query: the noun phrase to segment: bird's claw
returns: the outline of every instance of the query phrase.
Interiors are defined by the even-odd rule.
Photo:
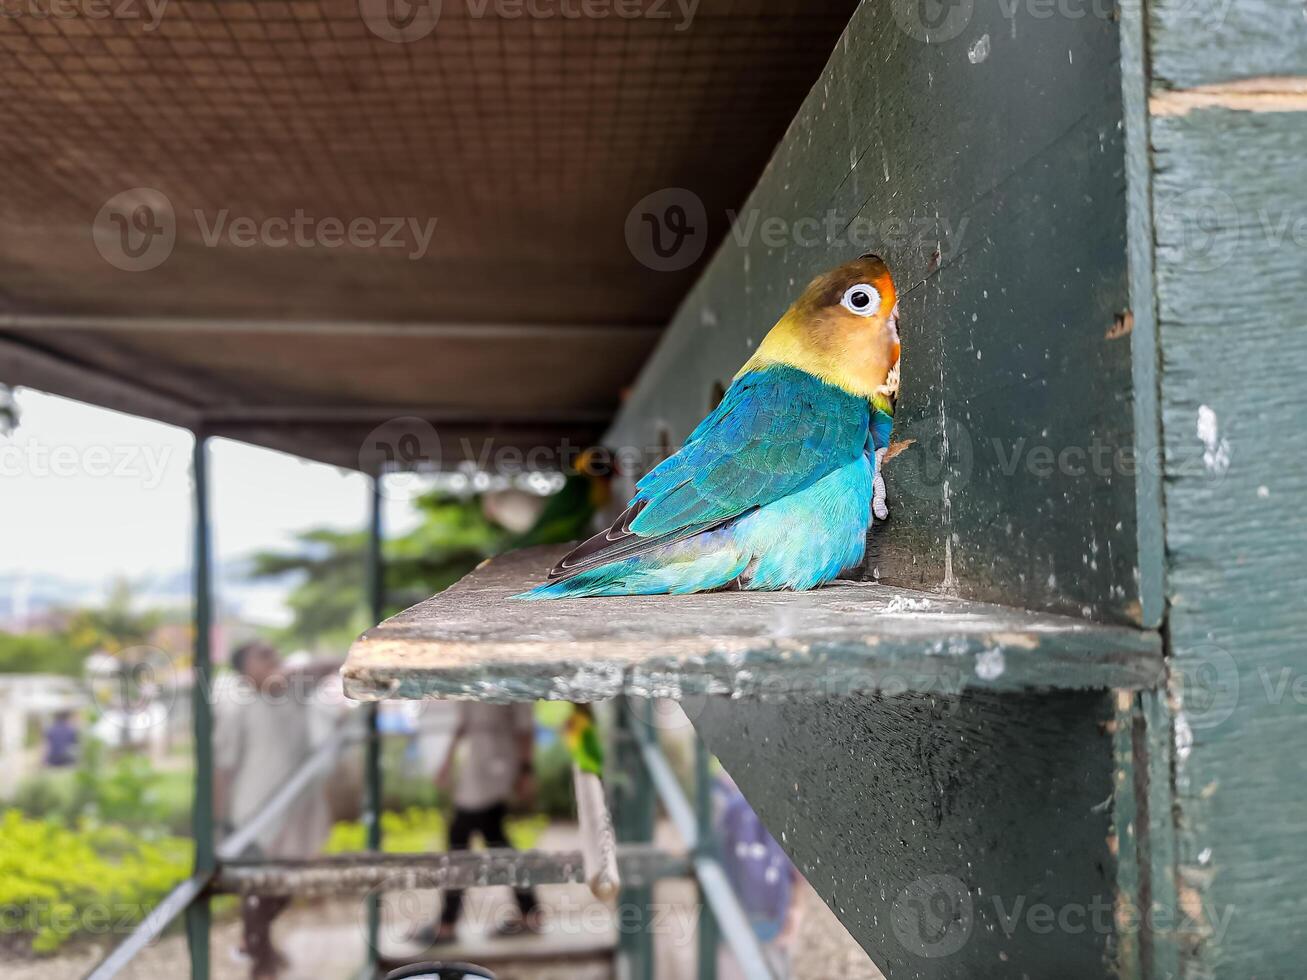
[[[875,450],[875,469],[873,481],[873,489],[872,512],[876,518],[883,521],[889,518],[889,511],[886,501],[886,486],[883,475],[883,463],[888,447]]]

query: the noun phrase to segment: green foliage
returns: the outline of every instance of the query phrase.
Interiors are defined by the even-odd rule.
[[[192,857],[191,841],[168,836],[147,840],[121,827],[83,823],[72,829],[55,820],[29,818],[12,808],[0,814],[0,907],[5,913],[0,932],[29,938],[34,952],[51,952],[73,936],[98,936],[116,943],[189,873]]]
[[[130,584],[125,578],[118,578],[112,587],[104,607],[78,610],[73,616],[66,630],[68,640],[77,648],[87,652],[98,649],[114,655],[129,648],[148,645],[164,619],[158,611],[138,612],[134,607],[134,601]]]
[[[401,812],[385,811],[382,815],[382,850],[389,853],[422,853],[443,851],[448,849],[447,822],[441,810],[433,807],[411,807]],[[346,821],[335,824],[325,847],[326,853],[352,853],[366,850],[366,828],[359,821]],[[522,817],[510,817],[505,825],[511,845],[519,849],[533,849],[549,819],[540,814]]]
[[[124,755],[109,760],[109,752],[94,740],[87,740],[77,769],[45,770],[23,781],[9,801],[9,805],[30,817],[55,819],[70,827],[86,820],[121,824],[147,836],[171,833],[186,834],[190,825],[191,775],[190,770],[158,771],[142,756]]]
[[[575,807],[571,766],[572,760],[567,747],[559,740],[545,748],[537,750],[535,757],[536,787],[536,809],[548,817],[563,820],[575,819]]]
[[[80,677],[87,650],[74,644],[65,637],[42,634],[12,634],[0,632],[0,673],[49,673]]]
[[[265,552],[253,556],[252,578],[273,578],[291,574],[301,579],[288,598],[294,620],[278,639],[286,643],[316,648],[344,646],[367,626],[365,595],[367,533],[317,529],[298,535],[296,548],[289,553]],[[447,587],[502,547],[507,535],[482,514],[479,498],[458,498],[433,492],[416,500],[423,523],[404,536],[387,540],[385,550],[387,598],[394,612]]]
[[[159,792],[160,777],[146,757],[136,754],[126,754],[106,765],[104,745],[95,739],[86,739],[76,772],[73,796],[67,818],[74,820],[83,817],[140,828],[157,828],[167,823],[168,807]]]

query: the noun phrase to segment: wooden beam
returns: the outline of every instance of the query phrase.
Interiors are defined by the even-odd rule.
[[[623,694],[676,698],[704,694],[783,700],[874,691],[950,693],[972,688],[1005,690],[1155,687],[1162,675],[1161,643],[1156,633],[921,593],[867,582],[844,582],[808,593],[728,592],[695,595],[528,601],[512,598],[540,581],[565,548],[549,547],[516,551],[485,564],[451,588],[368,631],[354,644],[342,672],[348,696],[361,699],[445,697],[504,702],[541,699],[596,701]]]
[[[124,379],[83,363],[47,352],[18,339],[0,335],[0,381],[12,385],[25,386],[62,395],[120,411],[194,429],[201,420],[197,406],[157,392],[147,385]]]
[[[654,337],[663,329],[657,324],[483,323],[408,323],[353,321],[224,319],[210,318],[132,317],[0,313],[0,330],[52,331],[67,330],[134,332],[303,334],[390,338],[538,340],[554,338],[602,338],[615,332]]]

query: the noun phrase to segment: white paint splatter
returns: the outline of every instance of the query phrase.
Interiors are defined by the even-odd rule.
[[[990,681],[995,680],[1005,672],[1005,659],[1001,649],[996,648],[977,655],[975,667],[976,675],[983,680]]]
[[[890,600],[885,609],[886,613],[897,613],[907,611],[924,611],[933,607],[929,599],[895,596]]]
[[[1197,436],[1204,446],[1203,461],[1208,471],[1218,475],[1226,473],[1230,465],[1230,445],[1228,440],[1220,436],[1218,419],[1213,409],[1206,405],[1201,405],[1198,410],[1197,423]]]
[[[987,32],[971,45],[968,51],[968,60],[973,65],[983,63],[987,58],[990,51],[990,38]]]
[[[1182,711],[1176,713],[1174,735],[1177,758],[1182,762],[1186,761],[1192,751],[1193,743],[1193,732],[1186,714]]]

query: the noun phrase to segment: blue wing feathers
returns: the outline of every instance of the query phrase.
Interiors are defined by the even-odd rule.
[[[525,595],[531,599],[570,596],[692,592],[721,587],[742,576],[756,588],[814,587],[860,558],[869,515],[870,471],[867,454],[887,416],[860,398],[795,368],[775,366],[739,376],[718,405],[695,429],[682,447],[639,480],[630,506],[611,527],[578,546],[550,572],[550,581]]]

